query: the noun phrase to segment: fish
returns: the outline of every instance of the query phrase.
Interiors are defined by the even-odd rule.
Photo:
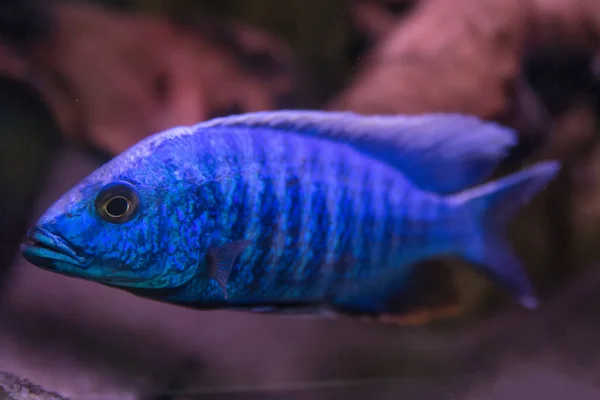
[[[516,131],[501,124],[458,113],[432,113],[417,115],[363,115],[349,111],[281,110],[253,112],[216,118],[188,126],[178,126],[147,137],[104,164],[56,200],[27,233],[21,245],[22,256],[33,265],[52,272],[125,290],[136,296],[200,310],[225,309],[258,313],[336,315],[394,319],[403,315],[390,299],[408,288],[418,262],[442,256],[460,257],[525,308],[537,308],[539,301],[525,269],[505,236],[506,225],[523,206],[545,188],[561,169],[559,160],[540,161],[506,176],[490,180],[497,167],[519,140]]]

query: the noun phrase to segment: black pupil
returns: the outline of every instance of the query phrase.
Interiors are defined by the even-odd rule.
[[[128,202],[126,198],[120,197],[116,197],[108,201],[106,208],[106,212],[111,216],[115,217],[119,217],[123,215],[127,212],[128,208]]]

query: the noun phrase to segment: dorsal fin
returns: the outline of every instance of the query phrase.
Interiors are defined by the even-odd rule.
[[[337,112],[302,110],[263,111],[218,118],[194,125],[193,130],[221,126],[267,128],[334,140],[345,143],[370,156],[395,166],[420,188],[441,194],[453,193],[484,181],[494,170],[517,140],[517,134],[511,129],[467,115],[444,113],[433,113],[416,116],[406,115],[362,115],[351,112]]]

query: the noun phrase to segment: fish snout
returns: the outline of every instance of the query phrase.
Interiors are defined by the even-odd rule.
[[[91,261],[90,257],[79,254],[73,248],[65,239],[40,226],[36,226],[28,231],[20,247],[21,252],[26,259],[35,265],[46,265],[53,262],[62,262],[74,265],[80,268],[87,269]]]

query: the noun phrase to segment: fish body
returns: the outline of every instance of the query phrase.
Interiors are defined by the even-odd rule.
[[[417,262],[442,255],[454,255],[470,261],[528,308],[536,304],[534,292],[519,262],[502,237],[505,224],[520,207],[545,186],[560,168],[556,161],[540,163],[502,179],[479,185],[491,172],[514,143],[516,134],[507,128],[466,116],[447,114],[416,116],[365,116],[344,112],[302,111],[276,111],[220,118],[192,126],[175,128],[147,138],[101,167],[64,195],[40,218],[22,246],[22,253],[31,263],[58,273],[120,287],[140,296],[200,308],[227,308],[266,312],[315,312],[326,309],[364,314],[394,313],[388,300],[409,285],[412,268]]]

